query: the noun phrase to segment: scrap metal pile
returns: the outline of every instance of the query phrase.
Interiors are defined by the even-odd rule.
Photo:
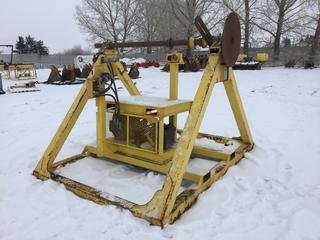
[[[139,78],[140,72],[139,73],[139,68],[146,68],[153,67],[158,68],[160,67],[160,63],[156,61],[144,61],[146,62],[142,62],[132,63],[130,67],[129,73],[128,73],[131,79],[135,79]],[[125,70],[127,71],[127,67],[128,67],[125,63],[121,61],[122,65],[123,65]]]
[[[183,57],[184,63],[179,65],[179,71],[188,72],[196,72],[200,70],[205,68],[206,64],[207,64],[208,58],[206,55],[194,55],[190,58],[185,55]],[[168,72],[170,71],[170,67],[169,64],[165,64],[163,68],[162,67],[162,71]]]
[[[37,77],[37,72],[35,67],[34,64],[30,64],[22,63],[19,64],[15,63],[16,64],[1,62],[0,65],[0,72],[2,72],[7,80],[27,80],[36,79]]]
[[[5,94],[5,90],[4,92],[2,82],[2,77],[7,80],[32,80],[37,78],[37,72],[34,64],[28,63],[13,63],[13,45],[0,45],[0,47],[7,47],[11,48],[10,62],[6,62],[2,60],[0,62],[0,94]],[[14,93],[31,92],[40,91],[40,90],[36,85],[37,81],[31,81],[27,82],[15,83],[14,85],[8,86],[8,92],[10,93]]]
[[[36,79],[37,77],[37,73],[34,64],[30,63],[13,63],[13,50],[14,46],[12,45],[0,45],[0,47],[4,47],[12,49],[11,50],[10,57],[10,61],[6,62],[2,60],[0,62],[0,72],[2,72],[7,80],[27,80]]]
[[[82,70],[74,65],[64,65],[63,69],[62,70],[62,74],[61,72],[56,66],[52,65],[50,66],[51,70],[50,74],[48,78],[44,83],[46,84],[63,85],[78,84],[82,84],[84,81],[89,75],[92,69],[92,65],[90,64],[84,66]]]

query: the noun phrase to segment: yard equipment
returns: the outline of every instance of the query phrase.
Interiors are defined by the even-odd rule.
[[[5,71],[6,77],[6,79],[11,79],[11,72],[15,72],[14,73],[15,80],[27,80],[36,79],[37,77],[37,73],[34,65],[32,64],[28,64],[22,63],[16,64],[18,63],[13,64],[13,54],[14,50],[13,49],[14,45],[0,45],[0,47],[7,47],[11,49],[10,54],[10,62],[5,63],[4,61],[0,61],[0,69],[1,71]]]
[[[82,72],[84,68],[86,65],[91,65],[93,62],[93,56],[91,55],[81,55],[77,56],[74,60],[74,64],[79,68]]]
[[[305,60],[304,65],[304,69],[313,69],[315,66],[313,58],[307,58],[309,59]]]
[[[5,94],[5,91],[3,90],[2,79],[2,75],[0,72],[0,95]]]
[[[233,67],[234,70],[261,70],[262,64],[268,61],[269,58],[267,53],[259,53],[255,56],[257,57],[248,56],[243,54],[238,55],[238,57],[237,61]]]
[[[51,70],[50,74],[47,81],[44,82],[45,84],[62,85],[82,84],[85,80],[81,79],[78,78],[82,78],[82,73],[80,69],[73,64],[74,65],[68,65],[63,67],[62,74],[61,74],[57,67],[53,65],[50,66]]]
[[[11,78],[11,74],[9,69],[9,65],[8,64],[4,62],[0,62],[0,73],[4,74],[4,78],[6,79],[10,79]]]
[[[23,80],[36,79],[37,77],[37,73],[34,65],[32,64],[14,64],[8,67],[11,68],[13,67],[15,79],[18,80]]]
[[[140,73],[138,69],[138,67],[136,63],[133,63],[130,68],[129,75],[131,79],[135,79],[139,78]],[[125,68],[124,69],[125,71]]]
[[[81,78],[87,78],[92,70],[92,66],[91,64],[88,64],[84,65],[84,66],[81,73]]]
[[[75,74],[74,69],[70,66],[72,65],[65,65],[63,68],[62,73],[62,77],[61,81],[63,82],[67,81],[71,81],[71,82],[75,81]]]
[[[294,68],[296,64],[297,63],[295,59],[289,59],[285,64],[285,68]]]
[[[194,203],[199,195],[225,174],[230,167],[240,161],[246,152],[250,151],[254,145],[242,104],[233,72],[232,67],[236,61],[240,47],[240,24],[237,14],[231,13],[226,20],[224,31],[222,37],[213,37],[199,16],[195,21],[197,28],[202,35],[202,39],[177,40],[146,42],[112,43],[96,44],[100,50],[94,62],[93,68],[44,154],[38,163],[33,173],[36,177],[42,180],[52,179],[60,183],[80,197],[90,200],[99,204],[112,204],[131,211],[136,216],[144,219],[155,225],[163,226],[172,223]],[[172,49],[167,56],[167,62],[170,66],[170,89],[168,98],[141,96],[139,91],[119,61],[117,48],[134,47],[167,46],[171,48],[175,46],[184,46],[193,47],[200,42],[201,46],[208,45],[208,61],[195,96],[193,100],[183,100],[178,98],[178,82],[179,64],[183,64],[183,58],[182,54]],[[149,202],[141,205],[96,189],[83,183],[78,182],[60,174],[56,170],[88,156],[99,158],[104,157],[104,162],[110,159],[145,169],[161,173],[166,175],[162,188],[156,192]],[[198,132],[214,86],[219,83],[224,85],[240,134],[239,137],[229,138]],[[60,161],[54,162],[66,139],[71,131],[88,100],[94,98],[96,101],[97,111],[96,120],[97,137],[96,146],[85,146],[82,153]],[[191,153],[204,157],[196,161],[210,161],[213,165],[209,169],[196,170],[190,165],[195,159],[190,159]],[[118,96],[117,90],[115,86],[115,77],[121,80],[131,96],[125,97]],[[177,129],[177,118],[179,113],[190,112],[182,130]],[[218,144],[231,147],[227,151],[219,150],[200,144],[208,141],[211,145]],[[183,181],[190,182],[189,187],[179,192],[181,185]]]
[[[4,47],[9,48],[11,49],[10,54],[10,61],[9,63],[2,60],[0,60],[0,72],[3,72],[5,76],[6,79],[10,79],[11,78],[11,74],[9,69],[9,65],[11,65],[13,60],[13,45],[0,45],[0,47]]]
[[[179,71],[188,72],[196,72],[200,70],[205,68],[207,61],[207,59],[203,56],[202,56],[195,55],[190,58],[186,57],[188,56],[183,56],[183,63],[179,65]],[[168,63],[167,62],[161,70],[167,72],[171,71],[170,70],[170,67]]]
[[[197,56],[193,56],[190,61],[186,58],[185,57],[184,72],[192,71],[190,72],[196,72],[200,70],[201,68],[201,64]]]
[[[50,65],[50,67],[51,71],[47,81],[46,81],[43,83],[50,84],[56,82],[61,82],[62,78],[61,74],[60,73],[60,72],[56,66],[52,65]]]
[[[16,84],[7,88],[10,93],[17,93],[32,92],[41,91],[36,87],[36,83],[38,82],[33,81],[29,81],[31,82],[23,83]]]

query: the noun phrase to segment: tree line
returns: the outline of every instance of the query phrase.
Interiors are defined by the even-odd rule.
[[[194,20],[197,15],[201,15],[210,28],[211,32],[216,35],[222,32],[223,24],[227,14],[231,11],[237,12],[240,18],[243,32],[243,50],[246,55],[251,47],[272,47],[274,59],[279,59],[281,45],[302,44],[310,46],[310,56],[315,56],[319,47],[320,23],[320,0],[198,0],[82,0],[81,5],[76,5],[75,18],[82,31],[88,34],[93,42],[109,41],[122,42],[133,40],[140,40],[144,41],[185,38],[198,35],[194,25]]]
[[[20,54],[32,54],[47,55],[49,54],[49,50],[48,47],[45,46],[43,41],[41,40],[35,40],[35,38],[29,35],[25,37],[21,36],[19,36],[17,42],[16,40],[15,48],[16,50],[14,51]]]

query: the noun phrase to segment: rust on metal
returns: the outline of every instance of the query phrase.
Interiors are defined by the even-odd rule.
[[[215,45],[221,45],[222,49],[223,62],[226,66],[231,67],[235,64],[240,51],[241,37],[241,32],[240,23],[238,15],[234,11],[227,16],[227,18],[224,27],[222,38],[220,36],[214,37],[210,32],[199,15],[195,19],[195,25],[198,31],[208,44],[210,46]]]
[[[130,69],[129,73],[128,73],[131,79],[135,79],[139,78],[140,73],[138,69],[138,67],[136,63],[132,64]]]
[[[214,37],[213,37],[203,21],[200,16],[197,16],[195,19],[195,25],[197,29],[201,35],[205,40],[210,47],[214,42]]]
[[[187,46],[188,44],[188,40],[173,40],[171,37],[170,39],[163,41],[150,41],[132,42],[112,43],[114,42],[97,43],[95,44],[95,48],[105,48],[109,49],[120,48],[133,48],[152,47],[167,47],[172,48],[175,46]]]
[[[238,15],[234,12],[233,12],[228,15],[228,16],[225,23],[223,32],[222,43],[222,49],[223,59],[226,66],[231,67],[234,65],[237,60],[240,51],[241,37],[241,32],[240,23]]]

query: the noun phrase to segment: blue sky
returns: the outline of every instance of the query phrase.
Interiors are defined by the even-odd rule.
[[[81,0],[4,0],[0,0],[0,21],[1,25],[0,30],[0,44],[14,44],[16,41],[19,35],[25,36],[28,35],[34,36],[38,40],[43,40],[46,46],[48,46],[51,53],[63,52],[64,49],[70,48],[76,45],[81,45],[85,48],[89,46],[89,44],[86,40],[87,36],[83,33],[81,33],[74,19],[75,5],[81,4]]]

